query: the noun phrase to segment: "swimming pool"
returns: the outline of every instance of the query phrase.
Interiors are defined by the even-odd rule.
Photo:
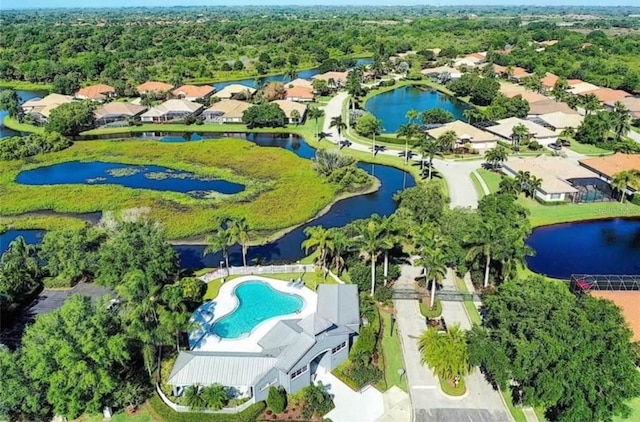
[[[211,329],[212,333],[224,339],[234,339],[248,335],[258,325],[271,318],[299,312],[303,308],[305,303],[301,296],[294,294],[284,293],[274,289],[267,283],[255,280],[241,283],[234,290],[234,294],[237,298],[238,304],[234,311],[215,322]]]

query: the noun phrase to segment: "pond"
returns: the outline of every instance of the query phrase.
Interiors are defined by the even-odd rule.
[[[452,97],[429,88],[410,86],[405,86],[374,96],[366,102],[365,109],[372,113],[382,121],[383,132],[388,133],[396,133],[401,125],[407,122],[406,114],[409,110],[414,109],[421,113],[422,112],[434,108],[442,108],[452,113],[455,119],[462,120],[462,113],[468,106],[464,103]]]
[[[13,136],[22,136],[26,134],[19,132],[4,127],[3,121],[8,112],[0,109],[0,138],[4,137]],[[41,97],[45,96],[49,93],[45,91],[23,91],[16,91],[20,98],[20,102],[22,103],[36,97]]]
[[[411,175],[403,171],[389,166],[359,163],[358,166],[379,179],[381,185],[378,191],[345,199],[334,204],[327,213],[293,230],[274,242],[249,248],[248,261],[262,264],[282,262],[295,262],[306,256],[301,247],[301,243],[305,240],[304,229],[310,226],[321,225],[326,228],[341,227],[357,219],[367,218],[374,213],[386,216],[392,214],[397,207],[393,197],[400,189],[415,186],[415,180]],[[260,145],[285,148],[308,160],[314,156],[314,150],[301,138],[294,135],[262,134],[204,134],[202,135],[219,138],[227,136],[242,138]],[[218,267],[222,257],[221,253],[209,254],[203,258],[204,245],[190,245],[184,244],[174,246],[179,255],[181,267],[188,268]],[[230,249],[230,265],[242,265],[242,257],[240,247],[236,245]],[[8,231],[0,235],[0,252],[4,252],[8,244]]]
[[[70,161],[23,171],[19,173],[16,179],[18,183],[29,185],[84,184],[115,184],[131,188],[188,193],[194,196],[201,196],[213,191],[225,194],[234,194],[243,191],[245,187],[243,185],[223,180],[198,177],[191,173],[153,165],[133,165],[109,162],[102,162],[94,161],[90,162]]]
[[[527,265],[532,271],[555,278],[569,279],[572,274],[640,275],[640,219],[629,219],[617,218],[613,219],[586,221],[561,224],[536,228],[528,239],[527,244],[536,250],[536,256],[527,258]]]

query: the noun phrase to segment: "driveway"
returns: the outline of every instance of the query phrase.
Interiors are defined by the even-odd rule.
[[[333,397],[335,408],[330,412],[324,416],[334,422],[374,422],[384,414],[384,403],[383,394],[375,388],[370,386],[365,388],[359,392],[353,390],[329,372],[325,373],[319,373],[316,378],[316,382],[321,381],[328,391]]]

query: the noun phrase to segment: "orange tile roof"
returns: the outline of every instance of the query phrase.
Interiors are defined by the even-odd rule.
[[[207,85],[198,86],[194,85],[184,85],[176,89],[171,93],[176,96],[183,95],[186,97],[191,97],[195,98],[204,97],[211,93],[215,91],[214,87]]]
[[[585,96],[589,94],[592,94],[596,96],[600,102],[615,101],[632,95],[627,92],[622,90],[615,90],[608,88],[600,88],[598,89],[579,93],[578,95]]]
[[[547,72],[544,78],[541,79],[541,81],[542,85],[548,88],[552,88],[556,85],[555,84],[559,78],[558,76]]]
[[[595,297],[612,301],[617,306],[621,309],[622,314],[632,331],[632,342],[640,341],[640,291],[592,291],[591,294]]]
[[[95,85],[89,86],[79,89],[75,96],[90,98],[88,99],[101,99],[105,98],[105,94],[115,93],[115,89],[111,86],[104,84],[99,84]]]
[[[610,178],[615,174],[627,170],[640,170],[640,154],[627,154],[617,153],[609,156],[588,158],[579,161],[580,164],[597,172]]]
[[[154,81],[148,81],[136,87],[138,92],[167,92],[173,88],[173,85],[167,83]]]
[[[530,72],[529,74],[524,68],[518,67],[514,67],[512,72],[512,76],[515,77],[519,77],[530,76]]]
[[[292,98],[296,98],[313,99],[314,97],[313,93],[313,89],[302,86],[294,86],[285,90],[285,98],[291,97]]]
[[[543,95],[533,91],[526,91],[516,95],[519,95],[524,99],[531,104],[533,103],[545,101],[549,100],[550,99]]]
[[[567,82],[569,86],[575,86],[584,83],[582,80],[578,79],[568,79]]]
[[[497,73],[505,73],[506,71],[506,67],[494,64],[493,67],[494,72]]]

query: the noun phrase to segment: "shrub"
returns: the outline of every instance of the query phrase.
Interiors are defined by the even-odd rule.
[[[414,81],[418,81],[423,79],[423,75],[421,73],[417,72],[411,72],[404,78],[407,80]]]
[[[396,84],[396,80],[395,79],[391,79],[389,80],[384,80],[379,83],[379,87],[388,87],[393,86]]]
[[[362,327],[358,337],[350,353],[349,357],[355,365],[359,364],[366,365],[371,361],[376,345],[377,337],[377,332],[370,326]]]
[[[335,407],[330,395],[326,392],[323,384],[320,382],[316,385],[311,384],[303,389],[303,396],[306,404],[302,412],[302,416],[307,419],[314,415],[318,417],[327,414]]]
[[[267,398],[266,402],[268,407],[275,413],[278,414],[283,412],[287,405],[286,398],[286,393],[282,387],[276,388],[278,387],[272,386],[269,389]]]
[[[67,148],[72,145],[71,141],[57,133],[36,134],[32,134],[25,136],[4,137],[0,143],[0,160],[12,160],[29,157],[39,154],[60,151]]]
[[[377,301],[383,303],[387,303],[391,301],[393,293],[392,289],[386,286],[383,286],[378,288],[375,292],[374,296]]]
[[[149,401],[151,413],[155,416],[154,420],[162,420],[166,422],[254,422],[264,410],[266,406],[264,402],[259,402],[252,405],[243,411],[236,414],[215,414],[195,413],[191,412],[183,413],[176,412],[164,404],[158,395],[154,395]]]
[[[425,317],[432,318],[436,318],[440,316],[442,312],[442,305],[439,299],[436,298],[434,302],[434,308],[430,310],[429,303],[429,298],[425,298],[423,302],[420,302],[420,310],[421,314]]]
[[[529,142],[528,147],[530,150],[535,151],[539,150],[543,147],[542,146],[538,141],[534,140],[533,140]]]
[[[243,112],[242,122],[246,124],[248,128],[263,127],[284,127],[286,123],[286,116],[280,107],[274,103],[267,103],[252,106]]]
[[[357,364],[352,367],[349,375],[358,387],[358,388],[362,388],[365,384],[369,383],[374,384],[379,381],[382,377],[382,371],[376,366],[371,364],[369,365],[357,365]]]

